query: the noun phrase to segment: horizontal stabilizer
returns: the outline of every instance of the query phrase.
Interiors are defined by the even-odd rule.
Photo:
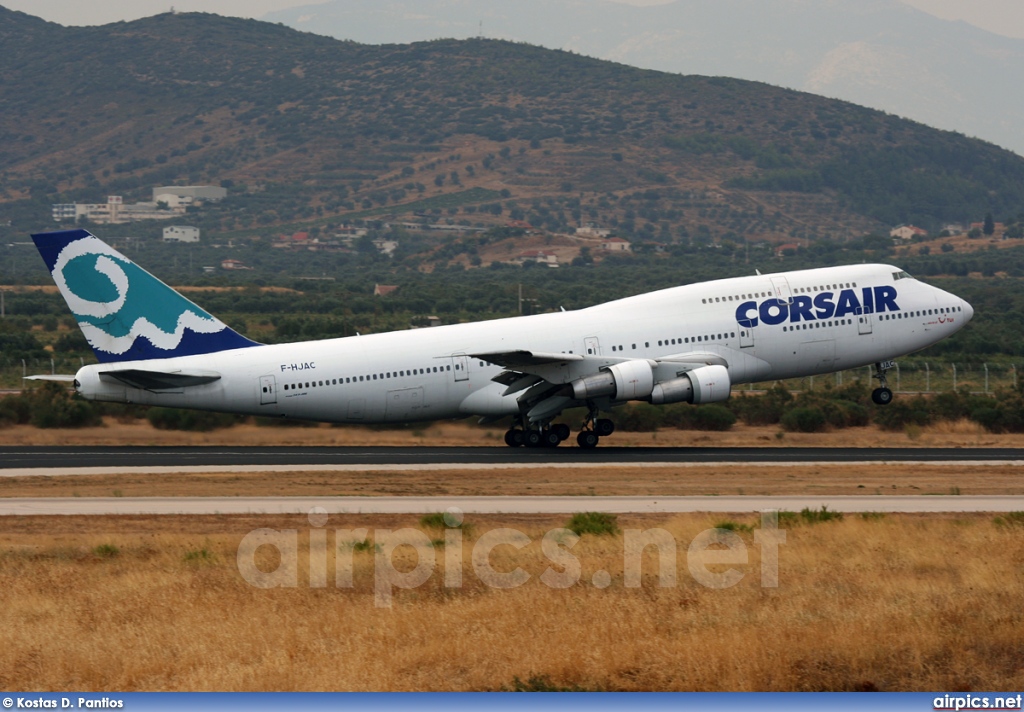
[[[61,374],[44,374],[42,375],[36,375],[23,377],[23,380],[40,381],[46,381],[66,383],[73,383],[75,380],[75,375]]]
[[[172,390],[209,384],[220,379],[221,375],[214,372],[165,372],[137,369],[102,371],[99,376],[112,378],[131,387],[149,391]]]

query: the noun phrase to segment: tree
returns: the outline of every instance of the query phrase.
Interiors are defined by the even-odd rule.
[[[995,225],[993,216],[991,212],[986,214],[984,220],[983,229],[983,233],[988,236],[992,236],[995,230]]]

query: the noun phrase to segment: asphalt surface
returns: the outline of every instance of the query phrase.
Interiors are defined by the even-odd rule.
[[[1007,448],[648,448],[599,447],[591,451],[568,447],[551,449],[448,447],[83,447],[32,447],[0,446],[0,470],[62,468],[153,468],[210,466],[389,465],[405,466],[463,464],[491,465],[592,464],[679,463],[811,463],[914,462],[1024,462],[1024,449]]]
[[[0,499],[0,515],[123,515],[304,514],[318,506],[330,514],[420,514],[443,511],[456,506],[465,513],[562,514],[585,511],[620,513],[747,512],[770,510],[800,511],[806,507],[817,509],[823,506],[838,512],[902,512],[915,513],[1024,511],[1024,496],[747,496],[639,497],[616,496],[598,497],[486,497],[197,497],[193,498],[141,497],[102,498],[18,498]]]

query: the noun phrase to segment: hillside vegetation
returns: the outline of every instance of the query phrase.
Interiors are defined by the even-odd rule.
[[[448,195],[444,210],[480,204],[493,223],[517,213],[552,231],[594,221],[629,237],[663,241],[729,239],[844,238],[909,220],[930,228],[948,220],[977,220],[987,212],[1014,214],[1024,208],[1024,159],[986,143],[846,103],[748,81],[659,73],[521,44],[473,39],[371,47],[298,32],[281,26],[207,14],[164,14],[134,22],[70,29],[0,8],[0,102],[0,209],[23,230],[46,226],[50,202],[100,202],[110,193],[148,200],[150,187],[170,183],[224,183],[236,197],[208,215],[206,228],[245,233],[381,212],[395,215],[424,210],[423,200]]]

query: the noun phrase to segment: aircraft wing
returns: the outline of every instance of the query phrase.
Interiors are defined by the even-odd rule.
[[[567,364],[571,361],[584,361],[584,356],[575,354],[535,352],[528,350],[511,351],[493,352],[470,354],[471,357],[513,370],[525,370],[532,367],[547,366],[558,364]]]
[[[186,372],[182,371],[168,372],[138,369],[123,369],[119,370],[100,371],[100,378],[111,378],[131,387],[149,391],[156,391],[175,390],[208,384],[221,379],[221,374],[210,371],[194,371]]]
[[[722,356],[718,354],[707,352],[686,352],[688,353],[676,354],[658,358],[654,360],[660,365],[685,367],[694,368],[707,365],[720,365],[728,367],[728,361]]]
[[[592,376],[607,368],[636,359],[616,356],[586,356],[575,354],[539,352],[524,349],[508,351],[470,354],[474,358],[502,366],[504,370],[491,380],[507,387],[502,396],[516,395],[521,409],[531,422],[542,420],[578,403],[568,385],[575,380]],[[721,355],[707,352],[686,352],[655,359],[642,359],[650,365],[656,381],[669,380],[679,377],[689,371],[712,364],[728,366],[727,361]],[[600,399],[610,402],[607,398]]]

